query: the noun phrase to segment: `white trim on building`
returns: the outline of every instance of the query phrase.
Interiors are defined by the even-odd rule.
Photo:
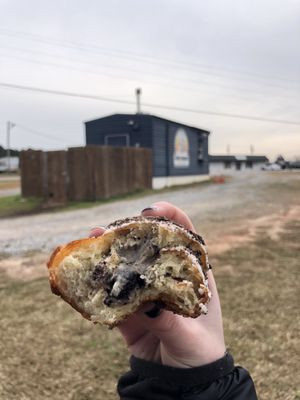
[[[186,175],[184,176],[175,176],[153,177],[152,180],[152,188],[155,189],[160,189],[166,187],[174,186],[177,185],[181,185],[200,182],[207,181],[210,179],[209,175]]]

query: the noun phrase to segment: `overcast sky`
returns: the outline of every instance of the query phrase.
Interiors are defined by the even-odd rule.
[[[11,133],[11,147],[16,148],[32,148],[55,149],[84,144],[83,121],[117,112],[136,112],[135,105],[8,88],[5,84],[99,96],[114,100],[134,102],[135,87],[142,87],[142,111],[200,127],[211,131],[209,151],[213,154],[226,153],[229,146],[231,154],[249,154],[252,144],[256,154],[265,154],[272,158],[280,153],[289,158],[300,155],[300,0],[150,0],[51,0],[0,0],[0,144],[6,146],[6,121],[11,121],[16,124]],[[151,107],[146,103],[173,107],[285,121],[285,123],[267,122],[176,110]]]

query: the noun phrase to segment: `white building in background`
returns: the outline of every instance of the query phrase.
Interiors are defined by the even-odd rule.
[[[8,158],[9,157],[4,157],[0,158],[0,172],[8,172],[9,169],[12,172],[14,172],[18,170],[19,168],[19,157],[13,156],[14,157],[10,157],[10,162]]]
[[[251,156],[243,155],[209,155],[209,170],[211,175],[219,174],[234,173],[238,173],[242,171],[260,170],[265,163],[269,161],[266,156],[257,156],[249,155]]]

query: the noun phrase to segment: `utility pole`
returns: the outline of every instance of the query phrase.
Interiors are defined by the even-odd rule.
[[[227,155],[230,155],[230,146],[231,145],[227,144],[226,149]]]
[[[141,112],[141,108],[140,99],[142,91],[141,88],[136,88],[136,93],[137,109],[137,114],[140,114]]]
[[[11,169],[10,149],[10,137],[11,129],[16,125],[11,122],[12,121],[7,121],[7,171],[9,172]]]
[[[252,145],[250,145],[250,152],[252,156],[254,153],[254,146]]]

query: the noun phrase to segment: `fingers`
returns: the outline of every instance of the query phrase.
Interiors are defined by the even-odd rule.
[[[92,228],[89,235],[90,239],[92,237],[98,237],[102,235],[105,231],[105,227],[94,227],[96,228]]]
[[[169,344],[169,346],[177,346],[182,337],[185,337],[187,328],[187,319],[185,319],[168,311],[159,309],[159,308],[151,303],[144,306],[141,310],[132,315],[125,321],[119,324],[118,327],[128,346],[133,348],[137,342],[141,342],[145,336],[151,334],[158,339]]]
[[[132,346],[142,338],[148,332],[145,328],[136,314],[134,314],[131,316],[123,322],[122,322],[117,326],[119,330],[124,338],[126,342],[129,347]]]
[[[163,342],[168,343],[168,346],[172,347],[172,346],[176,347],[181,340],[182,337],[185,337],[188,329],[188,321],[182,317],[169,311],[161,310],[158,314],[154,308],[152,315],[150,309],[150,317],[149,315],[149,311],[145,313],[141,312],[137,313],[137,317],[139,318],[140,322],[144,327],[147,331],[151,332],[154,336],[158,338]]]
[[[180,209],[172,204],[167,202],[162,201],[154,203],[151,207],[144,208],[141,213],[142,215],[147,216],[163,216],[186,227],[186,228],[194,231],[195,229],[192,223],[187,215]],[[105,227],[103,226],[92,228],[89,237],[96,237],[101,236],[105,231]]]
[[[162,202],[157,202],[150,206],[146,208],[142,211],[142,215],[147,216],[163,216],[186,227],[187,229],[195,231],[194,227],[188,216],[179,208],[172,204],[167,202],[161,201]]]
[[[139,316],[143,314],[147,315],[150,318],[156,318],[161,313],[161,309],[153,303],[147,303],[143,305],[139,311],[131,316],[123,322],[118,325],[118,327],[126,342],[128,346],[131,346],[137,341],[145,334],[149,332],[144,326]]]
[[[154,305],[150,310],[146,311],[145,312],[145,313],[148,317],[154,319],[152,318],[156,318],[162,313],[161,308],[156,305]]]

